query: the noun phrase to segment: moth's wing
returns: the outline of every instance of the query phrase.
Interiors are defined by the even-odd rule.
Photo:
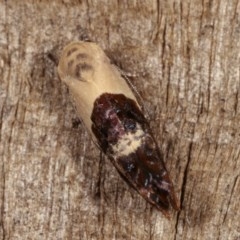
[[[158,148],[157,144],[150,131],[149,126],[144,116],[135,103],[131,100],[123,98],[121,108],[119,104],[118,106],[121,110],[121,114],[126,116],[121,119],[126,119],[131,118],[139,128],[134,130],[125,129],[129,133],[124,136],[130,136],[127,139],[129,145],[125,145],[128,149],[128,154],[122,155],[121,151],[110,157],[114,165],[128,183],[132,186],[149,202],[155,206],[168,217],[170,216],[170,212],[171,206],[178,211],[179,208],[174,191],[173,185],[164,164],[162,156]],[[137,148],[133,147],[136,146],[135,141],[139,142],[140,138],[141,143]],[[141,133],[139,136],[138,131],[139,129]],[[128,106],[125,108],[122,106]]]
[[[112,162],[119,172],[125,181],[136,190],[138,191],[140,195],[162,212],[166,217],[170,218],[170,212],[172,206],[175,210],[179,210],[179,208],[174,191],[172,182],[171,181],[163,162],[159,158],[159,154],[157,149],[152,149],[150,154],[148,144],[143,144],[139,149],[127,156],[112,159]]]
[[[142,112],[134,100],[126,97],[122,94],[106,94],[101,96],[95,104],[92,116],[93,125],[92,128],[93,133],[99,141],[100,145],[103,150],[109,157],[112,161],[114,165],[128,183],[132,186],[149,202],[155,206],[169,218],[171,206],[177,210],[178,208],[174,192],[172,183],[169,177],[163,161],[158,149],[157,145],[150,132],[148,124]],[[103,111],[103,106],[105,107],[105,111]],[[106,117],[106,113],[110,114]]]

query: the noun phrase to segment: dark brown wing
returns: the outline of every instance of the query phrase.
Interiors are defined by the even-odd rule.
[[[110,158],[115,166],[124,178],[132,186],[149,202],[158,208],[165,216],[169,217],[171,206],[177,211],[179,208],[175,195],[173,185],[170,179],[159,151],[156,143],[150,132],[149,127],[143,115],[134,100],[126,98],[123,94],[109,94],[107,93],[100,96],[95,102],[91,119],[93,123],[92,128],[93,132],[98,140],[100,145],[103,150]]]

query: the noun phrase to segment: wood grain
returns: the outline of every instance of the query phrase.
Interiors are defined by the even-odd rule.
[[[66,0],[44,1],[9,0],[0,2],[0,157],[0,239],[129,239],[133,240],[158,239],[197,239],[225,239],[236,240],[240,239],[240,207],[239,203],[240,183],[239,179],[240,159],[240,6],[239,0],[227,1],[187,1],[181,0],[161,1],[70,1]],[[156,138],[163,151],[167,167],[170,171],[177,193],[181,201],[181,210],[169,221],[124,183],[110,162],[102,156],[81,124],[76,124],[76,113],[71,103],[67,88],[58,78],[56,71],[59,55],[64,45],[76,40],[89,40],[97,42],[107,53],[111,60],[127,73],[143,98]]]

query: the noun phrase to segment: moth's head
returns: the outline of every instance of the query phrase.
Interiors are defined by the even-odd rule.
[[[61,79],[67,84],[72,80],[76,80],[86,82],[93,80],[92,76],[94,72],[97,67],[102,61],[106,61],[106,57],[104,52],[99,46],[94,43],[88,42],[72,42],[65,47],[60,58],[58,68],[58,73]]]

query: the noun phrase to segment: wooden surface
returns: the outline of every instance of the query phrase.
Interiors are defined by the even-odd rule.
[[[0,239],[123,239],[140,240],[217,239],[240,240],[240,183],[239,179],[240,165],[240,0],[224,1],[219,0],[207,1],[194,0],[146,1],[108,1],[104,0],[82,1],[52,1],[0,0],[0,155]],[[123,71],[127,73],[143,98],[148,111],[152,128],[164,154],[166,164],[171,174],[183,210],[173,215],[170,221],[153,208],[123,181],[109,161],[101,155],[82,125],[77,123],[77,118],[66,87],[60,81],[56,73],[56,65],[63,46],[73,40],[91,40],[103,47],[108,55]]]

